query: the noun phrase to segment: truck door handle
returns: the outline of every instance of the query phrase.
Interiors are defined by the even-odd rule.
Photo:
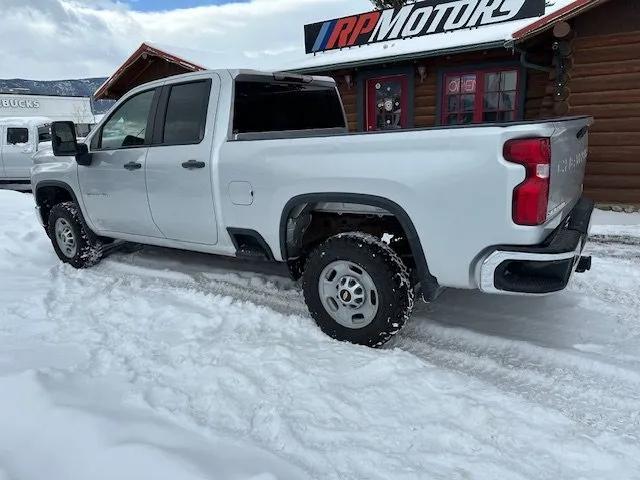
[[[126,164],[125,163],[124,168],[130,171],[138,170],[142,168],[142,164],[135,162],[130,162]]]
[[[194,169],[200,169],[205,167],[205,162],[193,160],[189,160],[189,161],[182,163],[182,167],[189,170]]]

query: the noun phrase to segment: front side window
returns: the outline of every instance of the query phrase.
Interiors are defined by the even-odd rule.
[[[452,125],[491,122],[505,122],[518,120],[520,114],[519,103],[520,89],[519,73],[518,69],[504,69],[500,70],[486,70],[470,71],[444,75],[441,124]]]
[[[235,86],[235,97],[233,133],[276,132],[280,131],[335,128],[346,128],[345,121],[339,96],[335,88],[331,86],[309,83],[263,81],[249,81],[237,80]]]
[[[204,138],[204,134],[210,87],[210,82],[205,81],[191,83],[172,86],[169,95],[163,133],[163,144],[187,144],[198,143]]]
[[[11,128],[7,128],[7,144],[11,145],[22,144],[28,143],[29,139],[29,133],[27,128],[15,128],[9,127]]]
[[[45,125],[47,126],[42,126],[38,128],[38,141],[41,142],[46,142],[51,141],[51,130],[50,125]]]
[[[120,106],[103,126],[101,134],[100,148],[105,149],[114,149],[145,145],[148,121],[155,90],[150,90],[131,97]]]

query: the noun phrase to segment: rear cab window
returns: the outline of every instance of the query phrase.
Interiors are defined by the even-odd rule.
[[[260,133],[340,128],[346,130],[346,123],[340,98],[335,85],[321,82],[289,81],[263,76],[239,76],[235,83],[233,130],[234,135],[249,133]]]

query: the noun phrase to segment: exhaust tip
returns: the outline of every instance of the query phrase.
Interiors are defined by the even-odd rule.
[[[577,273],[584,273],[591,270],[592,262],[592,257],[590,256],[581,256],[578,262],[578,264],[576,270]]]

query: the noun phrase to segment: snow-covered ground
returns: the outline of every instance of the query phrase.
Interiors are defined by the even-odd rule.
[[[408,327],[383,351],[334,342],[319,332],[308,315],[298,288],[277,267],[245,264],[194,254],[149,248],[130,254],[116,253],[92,270],[78,271],[59,263],[35,217],[31,196],[0,190],[0,480],[248,479],[259,480],[290,479],[616,479],[640,478],[640,215],[597,213],[590,253],[595,256],[592,272],[575,278],[569,292],[541,299],[484,296],[473,292],[448,291],[433,305],[419,307]]]

